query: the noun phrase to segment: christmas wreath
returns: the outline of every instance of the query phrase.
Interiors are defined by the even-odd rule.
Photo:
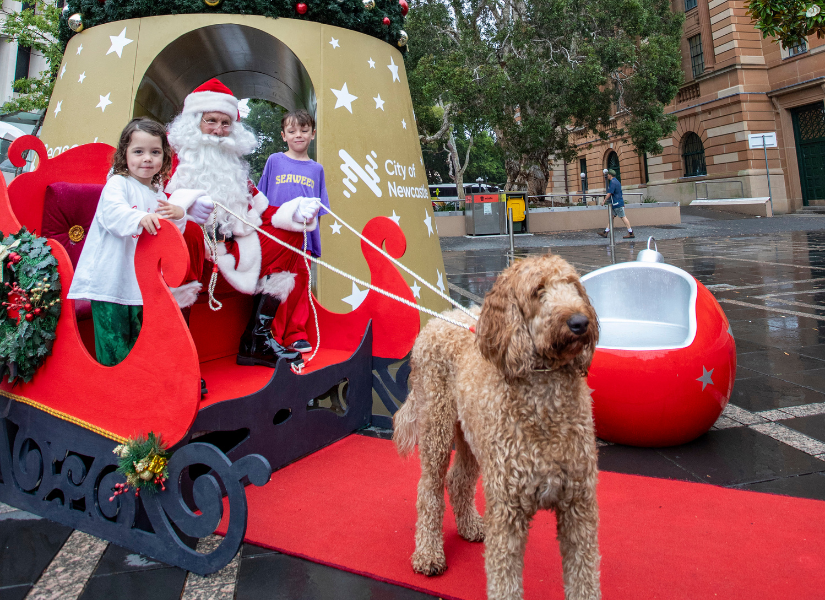
[[[126,477],[127,484],[120,483],[116,484],[110,501],[114,500],[116,496],[127,492],[131,488],[135,490],[135,495],[139,496],[141,491],[152,493],[165,490],[165,482],[168,477],[168,466],[169,454],[165,449],[160,437],[150,432],[147,437],[140,436],[128,440],[123,444],[116,447],[113,451],[119,458],[117,471]]]
[[[23,228],[18,233],[6,236],[0,245],[0,381],[6,373],[11,383],[18,378],[28,382],[50,353],[55,339],[55,332],[61,308],[60,292],[61,286],[57,268],[57,263],[45,238],[36,236]]]

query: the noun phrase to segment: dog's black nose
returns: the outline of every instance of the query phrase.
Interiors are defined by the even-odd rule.
[[[579,335],[586,333],[589,323],[589,319],[584,315],[579,313],[574,315],[567,320],[567,324],[569,328],[574,334]]]

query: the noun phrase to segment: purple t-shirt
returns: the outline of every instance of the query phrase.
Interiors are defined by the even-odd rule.
[[[271,206],[280,206],[297,197],[307,197],[320,198],[323,205],[329,208],[329,201],[325,183],[323,167],[317,162],[310,160],[304,161],[290,158],[283,153],[270,154],[257,187],[268,199]],[[307,247],[313,256],[320,257],[321,253],[320,234],[320,221],[319,227],[308,234]],[[324,213],[323,208],[320,214]]]

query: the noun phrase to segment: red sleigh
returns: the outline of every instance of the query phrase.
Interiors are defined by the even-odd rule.
[[[28,135],[12,143],[9,160],[21,167],[25,151],[37,152],[39,168],[16,178],[8,189],[0,182],[0,231],[8,235],[23,227],[48,237],[62,283],[62,309],[51,354],[29,383],[0,383],[0,500],[203,575],[219,569],[235,555],[246,527],[245,483],[264,484],[273,470],[321,448],[371,423],[374,386],[390,409],[387,388],[404,389],[404,366],[396,382],[385,367],[407,356],[420,327],[417,311],[371,291],[352,313],[334,314],[316,303],[321,340],[317,356],[299,376],[281,362],[276,369],[235,365],[239,337],[251,310],[251,299],[219,283],[215,296],[224,304],[220,312],[210,310],[203,295],[193,308],[189,329],[167,287],[179,286],[187,268],[188,255],[181,234],[173,227],[163,227],[157,236],[143,235],[138,242],[135,265],[144,304],[143,329],[130,355],[116,367],[103,367],[94,358],[92,323],[82,303],[66,300],[81,243],[110,167],[113,148],[103,144],[86,144],[49,159],[41,141]],[[127,493],[110,502],[111,488],[123,478],[114,472],[117,458],[111,451],[122,440],[152,431],[173,449],[167,492],[138,499]],[[362,253],[369,266],[372,284],[412,301],[412,292],[393,265],[362,241]],[[392,220],[378,216],[367,223],[362,234],[397,259],[405,253],[407,240]],[[221,497],[226,495],[231,517],[224,542],[208,556],[194,551],[196,539],[214,532],[223,513]],[[201,398],[200,377],[206,379],[210,392]],[[310,336],[314,346],[318,337],[313,324]]]

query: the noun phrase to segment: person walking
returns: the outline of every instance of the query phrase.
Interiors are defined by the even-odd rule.
[[[611,204],[611,219],[619,217],[627,228],[627,234],[623,237],[624,239],[635,238],[631,225],[625,214],[624,203],[620,181],[616,177],[616,172],[611,169],[607,171],[608,185],[607,193],[602,204],[610,200]],[[610,232],[609,226],[603,231],[598,231],[599,235],[606,238]]]

